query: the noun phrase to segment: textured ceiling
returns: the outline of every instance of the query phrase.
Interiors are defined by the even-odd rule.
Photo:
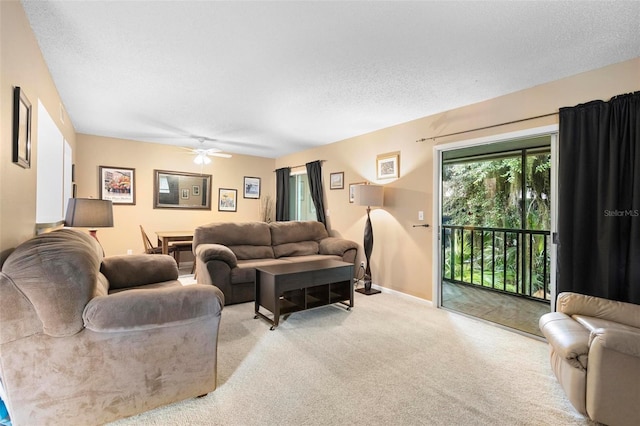
[[[90,1],[38,1],[22,2],[64,104],[77,132],[97,135],[194,147],[198,136],[209,139],[204,146],[229,152],[274,158],[495,97],[640,56],[640,2],[334,2]]]

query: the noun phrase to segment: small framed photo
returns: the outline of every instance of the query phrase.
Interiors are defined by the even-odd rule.
[[[222,211],[237,212],[237,190],[235,189],[219,188],[219,198],[218,211]]]
[[[99,166],[100,192],[100,199],[105,200],[111,200],[113,204],[132,205],[136,204],[135,195],[135,169],[119,167]]]
[[[337,172],[335,173],[330,173],[330,188],[331,190],[338,189],[344,189],[344,172]]]
[[[190,192],[188,188],[183,188],[181,191],[181,199],[189,199],[189,194]]]
[[[31,138],[32,116],[32,106],[21,87],[14,87],[13,110],[13,132],[12,136],[13,148],[12,162],[26,169],[30,168],[31,158]]]
[[[192,188],[192,195],[195,196],[199,196],[200,194],[200,186],[198,185],[193,185]]]
[[[350,183],[349,186],[349,203],[354,203],[355,199],[355,187],[359,185],[363,185],[367,183],[365,182],[357,182],[355,183]]]
[[[394,152],[378,155],[376,161],[376,167],[377,173],[376,175],[378,179],[395,178],[400,178],[400,151]]]
[[[244,176],[244,182],[243,187],[244,189],[243,194],[243,198],[256,199],[260,199],[260,193],[261,179],[257,177],[252,177]]]

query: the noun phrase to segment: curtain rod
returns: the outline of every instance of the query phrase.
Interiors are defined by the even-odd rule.
[[[302,167],[306,167],[306,164],[302,164],[304,165],[287,166],[283,167],[280,168],[290,168],[290,169]],[[322,163],[326,161],[327,160],[318,160]],[[275,173],[278,170],[274,170]]]
[[[518,123],[522,122],[551,116],[560,114],[558,112],[550,113],[532,117],[511,121],[493,125],[452,133],[430,137],[431,138],[424,138],[416,140],[416,142],[424,142],[430,140],[435,141],[436,138],[441,138],[482,130],[498,127],[506,125]]]

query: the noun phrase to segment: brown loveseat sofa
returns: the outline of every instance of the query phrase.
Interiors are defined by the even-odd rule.
[[[558,295],[557,302],[557,312],[545,314],[540,319],[540,327],[550,346],[551,367],[573,406],[580,412],[596,422],[609,425],[640,425],[640,305],[620,302],[574,293],[566,292]]]
[[[200,285],[183,286],[177,281],[178,271],[174,258],[166,255],[140,255],[103,257],[101,246],[88,234],[70,229],[60,229],[31,239],[17,247],[4,263],[0,275],[0,379],[13,425],[97,425],[139,413],[163,405],[208,393],[216,388],[217,337],[224,295],[215,287]]]
[[[196,275],[198,283],[215,285],[223,291],[226,304],[231,304],[251,301],[255,300],[255,267],[262,265],[268,265],[286,262],[300,262],[331,258],[354,264],[359,246],[353,241],[329,236],[324,224],[314,221],[290,221],[288,222],[276,222],[214,223],[197,227],[194,233],[193,249],[196,260]]]

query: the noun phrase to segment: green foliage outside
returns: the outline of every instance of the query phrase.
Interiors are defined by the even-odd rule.
[[[549,237],[546,238],[547,251],[545,256],[545,236],[536,234],[484,230],[479,228],[546,231],[550,230],[550,151],[526,152],[524,168],[525,190],[525,202],[523,207],[522,196],[523,165],[521,153],[473,161],[463,161],[443,165],[443,224],[468,227],[464,229],[444,229],[444,239],[443,276],[450,279],[521,294],[547,299],[547,295],[543,292],[545,282],[549,281]]]

